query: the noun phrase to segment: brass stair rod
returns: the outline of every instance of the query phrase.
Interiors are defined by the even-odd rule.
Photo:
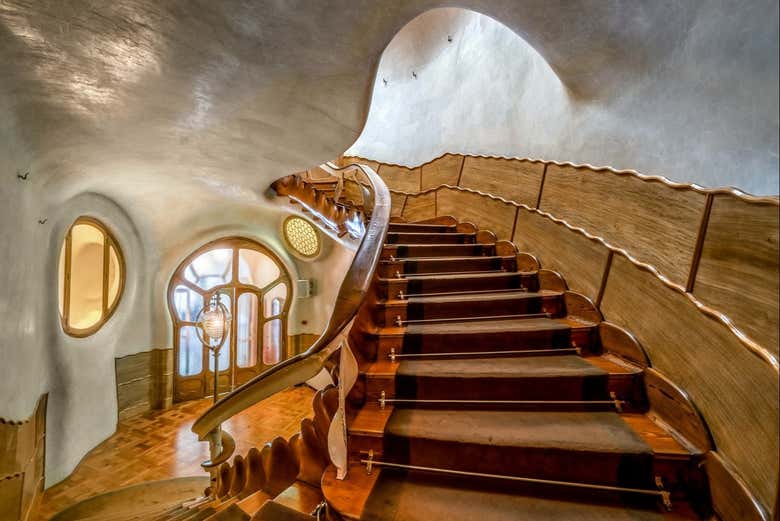
[[[407,358],[430,357],[434,358],[443,357],[461,357],[482,356],[482,357],[494,355],[529,355],[545,353],[560,353],[560,354],[573,352],[578,354],[582,353],[580,347],[572,347],[570,348],[544,349],[514,350],[491,351],[456,352],[444,353],[412,353],[404,354],[395,352],[395,348],[391,348],[391,352],[387,356],[392,361],[398,358]]]
[[[448,317],[428,319],[402,320],[398,316],[396,320],[396,325],[408,324],[431,323],[470,321],[502,319],[521,319],[544,318],[551,318],[551,313],[530,313],[528,314],[504,315],[476,316],[460,317]]]
[[[399,299],[403,299],[413,297],[445,296],[471,295],[472,294],[497,293],[522,292],[528,292],[527,288],[521,286],[517,288],[508,288],[489,290],[472,290],[449,292],[414,293],[405,294],[403,291],[399,291],[397,296]]]
[[[396,278],[411,278],[429,276],[459,275],[464,274],[468,274],[470,275],[475,274],[502,273],[508,271],[504,268],[493,270],[460,271],[448,272],[415,273],[403,274],[396,272]]]
[[[626,402],[617,398],[615,392],[610,392],[610,400],[468,400],[456,399],[452,400],[448,399],[409,399],[387,398],[384,389],[377,400],[381,410],[388,404],[399,403],[424,404],[434,404],[447,405],[451,404],[474,405],[582,405],[586,404],[591,405],[610,405],[614,406],[617,412],[622,412],[623,406]]]
[[[670,493],[662,488],[660,477],[656,477],[656,482],[659,486],[658,490],[632,488],[615,486],[563,481],[484,473],[410,465],[379,461],[371,458],[359,460],[369,468],[374,466],[436,473],[463,476],[506,480],[529,483],[606,491],[637,494],[660,497],[667,511],[672,508]]]

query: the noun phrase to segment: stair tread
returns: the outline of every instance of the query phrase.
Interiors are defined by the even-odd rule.
[[[455,273],[443,275],[441,274],[415,274],[415,281],[434,280],[444,279],[449,280],[454,280],[475,278],[479,279],[498,278],[506,278],[510,279],[519,277],[523,272],[495,271],[497,272],[476,274],[467,272],[461,273]],[[398,280],[400,280],[395,278],[384,278],[380,277],[378,281],[383,282]],[[473,259],[473,257],[464,257],[469,259]]]
[[[410,324],[406,328],[406,334],[469,334],[503,332],[508,332],[568,330],[572,325],[561,319],[539,318],[526,318],[524,319],[501,319],[469,320],[461,322],[450,322]]]
[[[583,521],[651,521],[697,519],[685,505],[680,505],[680,511],[664,513],[648,508],[571,501],[510,493],[482,488],[472,489],[417,474],[408,475],[382,470],[364,504],[361,519],[367,521],[402,519],[406,521],[426,521],[432,519],[446,519],[450,521],[470,521],[476,519],[483,521],[503,521],[509,519],[522,519],[526,521],[578,520]]]
[[[471,294],[460,294],[456,293],[443,295],[429,296],[410,296],[405,300],[410,304],[433,304],[464,301],[497,301],[520,300],[563,295],[563,292],[550,290],[541,290],[536,292],[523,291],[519,289],[515,291],[502,291]]]
[[[650,454],[652,450],[618,414],[610,412],[491,411],[474,410],[395,409],[388,422],[386,432],[397,436],[482,445],[513,447],[556,448],[572,451],[631,454]]]
[[[449,378],[517,378],[529,377],[602,376],[608,374],[604,370],[589,363],[581,357],[574,355],[563,355],[559,356],[542,356],[487,358],[453,359],[449,360],[404,360],[398,365],[397,375],[405,376]]]
[[[466,255],[449,255],[445,257],[402,257],[391,261],[390,259],[382,259],[382,262],[389,264],[397,262],[417,262],[421,261],[440,262],[462,261],[467,260],[471,261],[476,259],[485,260],[507,259],[511,259],[511,256],[503,255],[486,255],[482,256]]]

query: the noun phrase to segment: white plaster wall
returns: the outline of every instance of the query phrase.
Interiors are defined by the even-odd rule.
[[[637,47],[628,49],[636,70],[619,70],[607,63],[592,63],[592,79],[573,75],[571,62],[554,69],[536,49],[512,29],[485,15],[458,9],[435,9],[420,16],[403,28],[385,50],[378,68],[368,119],[363,132],[346,154],[413,167],[448,152],[531,158],[613,166],[711,187],[729,185],[757,194],[778,194],[778,100],[777,3],[764,2],[680,2],[665,7],[670,20],[650,28],[655,34]],[[668,38],[670,47],[657,62],[648,62],[646,54],[655,50],[660,37]],[[563,23],[554,33],[563,38],[577,37],[578,31]],[[651,13],[657,6],[646,5],[647,24],[653,24]]]

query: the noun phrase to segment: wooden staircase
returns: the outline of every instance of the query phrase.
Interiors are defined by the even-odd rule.
[[[332,465],[325,472],[321,485],[331,520],[365,520],[648,519],[702,519],[710,515],[705,476],[698,465],[710,442],[706,428],[683,392],[648,365],[644,353],[629,333],[604,321],[589,299],[567,290],[563,278],[534,264],[532,255],[519,253],[510,242],[496,241],[494,235],[448,217],[421,223],[391,222],[372,294],[363,307],[349,337],[361,374],[349,397],[348,426],[350,461],[347,478],[339,481]]]

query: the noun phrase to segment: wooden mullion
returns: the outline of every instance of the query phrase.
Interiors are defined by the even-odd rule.
[[[65,260],[64,273],[63,296],[63,320],[66,331],[70,329],[69,321],[70,311],[71,274],[72,263],[71,259],[72,253],[72,226],[67,233],[65,243]]]
[[[103,232],[103,262],[102,285],[102,308],[101,321],[104,320],[108,312],[108,293],[109,277],[108,275],[110,259],[109,248],[110,241],[107,235]]]

